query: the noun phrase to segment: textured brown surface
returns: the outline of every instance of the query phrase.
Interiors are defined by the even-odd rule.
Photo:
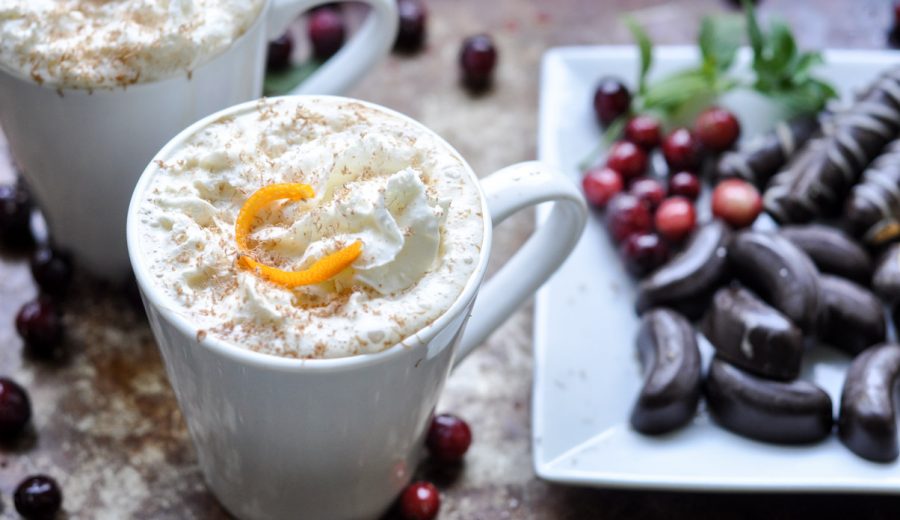
[[[36,293],[22,256],[0,254],[0,375],[12,375],[30,390],[35,409],[35,432],[16,445],[0,445],[0,519],[16,518],[11,502],[14,485],[29,472],[48,472],[63,483],[68,518],[223,518],[227,517],[203,487],[192,449],[149,330],[123,294],[80,278],[66,308],[69,358],[52,366],[22,359],[20,341],[11,323],[19,306]],[[481,176],[512,162],[534,158],[537,125],[538,65],[542,51],[556,45],[628,43],[628,36],[617,18],[622,9],[631,9],[659,43],[692,42],[701,14],[729,9],[730,3],[718,0],[664,2],[617,0],[431,0],[428,51],[413,57],[392,57],[350,94],[407,112],[444,136],[466,156]],[[731,495],[631,492],[570,488],[546,484],[534,478],[530,452],[531,310],[529,303],[504,326],[451,377],[439,408],[460,414],[470,421],[476,439],[458,478],[442,480],[445,519],[546,518],[805,518],[810,517],[897,518],[900,514],[900,498],[847,496]],[[888,0],[764,0],[763,13],[778,13],[792,22],[802,45],[881,48],[889,18]],[[501,54],[496,89],[483,97],[471,98],[457,86],[456,56],[462,36],[487,30],[497,39]],[[520,215],[503,224],[496,234],[494,266],[501,264],[524,240],[531,228],[531,215]],[[1,160],[0,181],[8,180],[12,174]]]

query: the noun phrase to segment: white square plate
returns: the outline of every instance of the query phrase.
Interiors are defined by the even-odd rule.
[[[582,240],[564,266],[538,294],[535,327],[535,370],[533,404],[533,453],[537,475],[551,481],[595,486],[720,491],[785,491],[900,492],[900,463],[878,464],[865,461],[847,450],[834,436],[816,446],[782,447],[744,439],[714,425],[703,408],[691,424],[672,434],[656,438],[639,435],[630,428],[628,418],[642,381],[634,340],[639,321],[634,312],[634,283],[624,270],[602,224],[601,214],[592,214]],[[544,56],[541,81],[539,158],[560,169],[574,180],[581,181],[577,165],[601,139],[591,106],[593,89],[601,76],[614,75],[633,83],[637,70],[637,55],[633,47],[576,47],[551,49]],[[829,51],[819,74],[837,86],[846,99],[890,65],[900,64],[900,53],[857,51]],[[817,348],[804,361],[804,377],[815,381],[829,392],[837,407],[848,358],[827,348]],[[745,135],[752,135],[765,123],[764,106],[752,95],[730,95],[723,103],[739,114]],[[654,75],[697,63],[696,49],[687,47],[656,48]],[[538,219],[546,218],[547,208],[540,208]],[[706,360],[711,349],[703,345]]]

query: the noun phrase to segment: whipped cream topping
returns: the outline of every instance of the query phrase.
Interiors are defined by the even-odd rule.
[[[270,354],[302,358],[328,358],[383,351],[428,325],[452,305],[477,266],[484,230],[480,195],[462,160],[447,145],[413,123],[367,105],[339,98],[283,98],[259,102],[254,110],[214,122],[189,137],[181,146],[156,162],[156,169],[140,204],[140,252],[157,283],[204,334],[214,335],[242,347]],[[363,243],[362,254],[350,267],[326,283],[287,289],[236,265],[235,220],[244,201],[259,188],[273,183],[305,183],[315,190],[315,198],[299,201],[276,201],[260,212],[250,237],[253,258],[280,269],[297,271],[357,240]]]
[[[0,63],[40,83],[73,88],[105,88],[158,80],[189,71],[226,48],[246,31],[259,15],[265,0],[3,0],[0,4]]]

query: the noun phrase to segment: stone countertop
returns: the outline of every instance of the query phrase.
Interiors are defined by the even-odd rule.
[[[14,487],[27,473],[42,472],[56,476],[64,487],[66,518],[118,519],[125,518],[215,519],[228,517],[203,485],[191,445],[146,321],[128,293],[79,277],[65,308],[68,357],[50,365],[24,359],[12,321],[20,305],[36,295],[24,255],[6,252],[0,255],[0,375],[11,375],[29,389],[34,408],[36,429],[14,445],[0,445],[0,519],[18,518],[11,503]],[[618,14],[631,10],[658,43],[692,43],[702,14],[732,9],[725,0],[670,1],[630,0],[430,0],[428,48],[418,56],[392,56],[349,94],[401,110],[431,127],[459,149],[480,175],[535,156],[539,61],[544,50],[559,45],[630,43]],[[434,475],[443,490],[442,519],[616,518],[803,518],[812,517],[897,518],[900,514],[900,497],[831,495],[741,495],[600,490],[559,486],[543,482],[534,477],[530,448],[530,397],[532,366],[532,305],[528,303],[451,376],[437,410],[455,412],[470,421],[475,439],[463,468],[454,475]],[[888,0],[763,0],[761,10],[764,16],[776,14],[789,20],[802,46],[882,48],[891,13]],[[490,32],[497,41],[501,57],[494,90],[473,99],[458,86],[456,59],[462,37],[479,32]],[[532,215],[523,213],[507,221],[496,230],[492,268],[499,265],[524,242],[532,227]],[[0,159],[0,183],[13,177],[8,161]]]

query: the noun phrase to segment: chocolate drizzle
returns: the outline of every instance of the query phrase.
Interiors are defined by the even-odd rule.
[[[832,128],[821,137],[810,141],[791,165],[774,177],[764,196],[765,209],[780,222],[805,222],[817,217],[837,214],[845,197],[864,169],[900,131],[900,67],[886,73],[847,111],[835,117]]]

